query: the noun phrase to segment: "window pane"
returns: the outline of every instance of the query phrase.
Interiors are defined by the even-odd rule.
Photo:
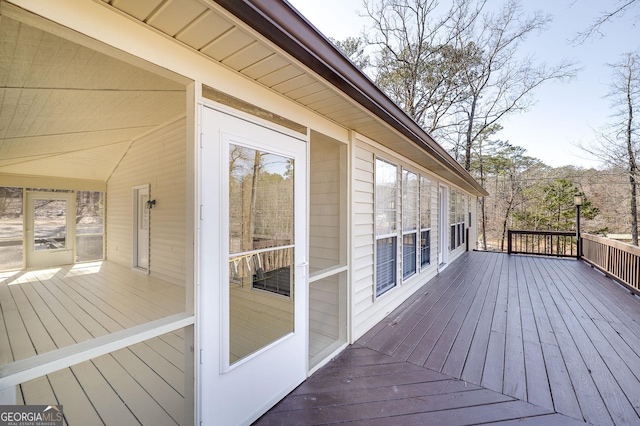
[[[457,225],[453,224],[451,225],[450,226],[450,250],[452,251],[456,248],[455,244],[456,240],[456,226]]]
[[[294,198],[294,163],[292,159],[270,153],[230,144],[229,149],[229,357],[231,365],[293,331],[294,319],[293,260]]]
[[[421,255],[421,267],[424,268],[430,264],[430,231],[422,231],[421,234],[420,257]]]
[[[376,263],[376,294],[378,297],[396,285],[396,245],[397,237],[394,236],[377,240]]]
[[[260,248],[283,246],[293,244],[293,160],[282,156],[235,145],[230,145],[229,171],[230,253],[246,252]]]
[[[396,232],[396,209],[398,184],[397,167],[381,160],[376,160],[376,235],[387,235]]]
[[[421,176],[420,191],[420,225],[421,229],[431,228],[431,181],[427,178]]]
[[[453,225],[456,221],[456,211],[457,195],[456,191],[452,190],[451,193],[451,197],[449,201],[449,223]]]
[[[417,230],[417,225],[418,179],[417,174],[403,169],[402,202],[402,221],[403,231]]]
[[[43,250],[51,250],[66,248],[66,229],[68,209],[67,200],[43,199],[34,199],[34,250],[38,251]]]
[[[403,236],[403,279],[407,278],[416,273],[417,251],[416,234],[412,233]]]
[[[76,195],[76,258],[76,262],[99,260],[103,259],[104,208],[104,193],[96,191],[78,191]]]
[[[5,187],[0,187],[0,270],[19,269],[23,267],[23,214],[22,210],[23,204],[23,192],[22,188]]]

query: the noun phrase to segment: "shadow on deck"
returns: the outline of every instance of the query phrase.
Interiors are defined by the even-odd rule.
[[[473,424],[564,425],[589,423],[599,425],[640,424],[640,300],[614,282],[583,263],[577,261],[471,252],[460,258],[335,359],[312,376],[260,419],[256,424],[321,424],[340,423],[373,425],[406,424],[469,425]]]

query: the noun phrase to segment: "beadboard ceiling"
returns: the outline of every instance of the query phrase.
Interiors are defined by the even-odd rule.
[[[186,108],[185,89],[183,85],[12,19],[2,16],[0,22],[0,173],[80,179],[106,180],[130,146],[132,140],[183,114]]]
[[[463,177],[461,173],[452,170],[453,158],[446,160],[448,165],[430,155],[419,145],[399,135],[398,131],[391,128],[368,110],[324,80],[328,76],[320,76],[300,66],[279,49],[266,41],[264,37],[244,24],[212,0],[101,0],[108,7],[116,9],[247,77],[314,111],[348,129],[352,129],[361,134],[422,165],[447,179],[473,191],[478,191],[469,182],[470,177]],[[245,2],[245,7],[251,7],[250,2]]]
[[[134,138],[185,112],[185,87],[181,84],[3,16],[0,25],[0,173],[106,180]],[[456,162],[445,154],[430,155],[424,148],[428,142],[413,143],[369,110],[325,80],[336,75],[319,75],[294,60],[256,31],[211,0],[96,0],[105,7],[126,15],[185,46],[310,109],[348,129],[352,129],[454,182],[475,191],[469,177],[451,167]],[[249,2],[242,7],[254,7]]]

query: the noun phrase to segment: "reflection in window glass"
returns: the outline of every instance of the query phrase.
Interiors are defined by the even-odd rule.
[[[294,164],[293,159],[271,153],[231,144],[229,150],[229,308],[229,359],[232,364],[293,331],[294,317],[293,260],[294,226]]]
[[[76,213],[76,262],[103,260],[104,218],[104,193],[96,191],[78,191],[76,196],[77,200]]]
[[[230,236],[230,253],[244,252],[267,247],[270,243],[272,247],[293,244],[293,160],[282,156],[235,145],[230,145],[230,180],[229,184]]]
[[[46,199],[36,199],[34,201],[34,251],[50,250],[61,249],[66,248],[67,222],[68,207],[66,200]]]
[[[22,188],[6,187],[0,187],[0,270],[18,269],[22,268],[23,256],[23,192]]]
[[[397,237],[396,233],[398,189],[398,167],[380,159],[376,159],[375,166],[375,184],[376,242],[376,296],[379,296],[396,286],[397,250]]]
[[[406,279],[416,273],[417,269],[417,239],[419,187],[417,174],[403,169],[402,174],[402,216],[403,238],[403,279]]]
[[[430,231],[431,225],[431,180],[421,175],[420,182],[420,204],[419,208],[420,212],[420,226],[421,230],[420,247],[420,262],[421,268],[427,267],[430,263],[430,239],[431,235]]]

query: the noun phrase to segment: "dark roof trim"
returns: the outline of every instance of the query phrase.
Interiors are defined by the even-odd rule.
[[[458,163],[426,132],[354,65],[307,20],[285,1],[279,0],[214,0],[220,5],[292,56],[313,70],[326,80],[349,96],[383,121],[411,140],[437,160],[444,164],[465,182],[477,191],[477,195],[489,195],[476,180]]]

